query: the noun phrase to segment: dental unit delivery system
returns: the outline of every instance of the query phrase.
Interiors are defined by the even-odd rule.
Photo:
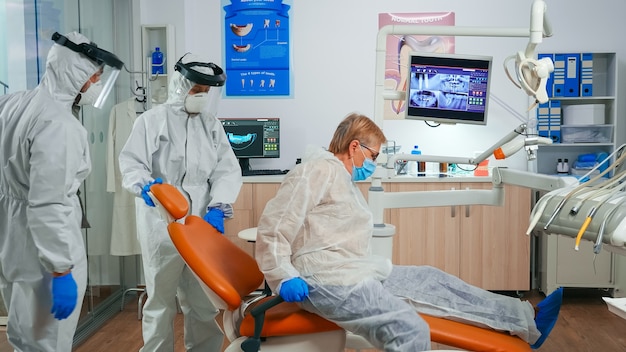
[[[610,251],[626,256],[626,194],[625,189],[626,171],[623,166],[626,161],[625,144],[604,160],[609,161],[615,155],[615,162],[604,171],[586,182],[550,192],[543,196],[537,203],[531,215],[531,222],[528,231],[537,230],[551,234],[562,234],[576,239],[574,249],[578,251],[580,242],[584,239],[594,242],[593,252],[597,254],[603,247]],[[603,176],[612,172],[613,176],[608,179]]]

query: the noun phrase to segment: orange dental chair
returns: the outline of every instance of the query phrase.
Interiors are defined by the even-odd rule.
[[[343,329],[319,316],[301,309],[297,304],[284,302],[280,296],[253,295],[255,291],[264,283],[264,278],[254,258],[238,247],[201,218],[193,215],[188,216],[188,203],[184,196],[171,184],[156,184],[151,186],[151,195],[165,218],[169,220],[168,231],[175,246],[204,289],[211,302],[223,312],[223,329],[229,344],[225,351],[257,352],[262,347],[262,351],[342,351],[346,348],[352,348],[350,342],[362,339],[348,333],[350,338],[346,339],[346,333]],[[514,352],[531,351],[529,344],[518,338],[505,333],[429,316],[421,315],[430,326],[431,340],[437,343],[470,351]],[[359,341],[358,346],[363,346],[363,341]],[[264,293],[271,294],[267,288]]]

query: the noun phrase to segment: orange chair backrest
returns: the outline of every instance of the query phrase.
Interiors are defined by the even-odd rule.
[[[189,209],[189,205],[186,198],[184,196],[176,187],[170,184],[155,184],[150,187],[150,191],[154,195],[169,214],[175,219],[180,219],[187,215]]]
[[[178,251],[189,267],[195,274],[209,289],[223,300],[231,310],[238,308],[243,298],[258,288],[264,282],[264,277],[255,260],[200,217],[191,215],[185,218],[185,223],[173,222],[168,225],[170,237]],[[188,212],[188,203],[185,197],[174,186],[167,184],[156,184],[151,187],[151,191],[163,206],[176,218],[182,218]]]
[[[264,282],[264,277],[255,260],[249,255],[201,218],[193,215],[186,218],[185,224],[171,223],[168,228],[171,239],[186,263],[201,281],[227,304],[229,309],[236,309],[241,303],[243,298],[258,288]]]

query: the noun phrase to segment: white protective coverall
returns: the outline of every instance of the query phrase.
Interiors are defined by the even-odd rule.
[[[320,149],[308,152],[307,161],[295,167],[285,178],[275,197],[267,203],[258,225],[255,256],[273,292],[279,292],[281,282],[294,277],[301,277],[309,285],[309,297],[302,302],[302,308],[327,318],[347,330],[364,337],[377,348],[386,351],[417,351],[430,350],[430,338],[428,326],[414,311],[510,332],[532,343],[540,336],[534,322],[534,309],[530,303],[514,298],[495,294],[467,284],[458,278],[429,266],[394,266],[388,259],[370,254],[370,246],[373,224],[372,216],[367,203],[342,162],[331,153]]]
[[[242,184],[241,170],[222,125],[216,117],[206,112],[190,115],[184,109],[184,100],[193,84],[178,72],[173,72],[170,83],[168,99],[165,104],[154,107],[138,117],[127,141],[119,156],[120,171],[123,177],[123,187],[136,195],[137,223],[138,238],[141,246],[143,267],[146,281],[147,299],[143,309],[143,352],[174,351],[173,320],[177,312],[176,299],[177,296],[184,314],[184,338],[186,351],[220,351],[224,336],[215,320],[218,311],[210,302],[197,280],[179,255],[168,234],[165,220],[160,217],[156,208],[147,206],[140,195],[142,187],[157,178],[178,187],[189,201],[191,214],[203,217],[209,207],[220,207],[228,218],[233,216],[231,204],[235,202]]]
[[[0,210],[0,287],[8,313],[7,335],[9,341],[16,351],[71,351],[74,333],[76,328],[86,287],[87,269],[85,249],[80,227],[81,209],[76,192],[91,168],[86,130],[72,114],[72,105],[81,88],[99,68],[95,63],[63,46],[54,44],[47,57],[46,70],[39,85],[33,90],[0,96]],[[52,314],[51,272],[66,272],[70,267],[78,288],[77,306],[66,320],[56,320]],[[88,39],[76,32],[65,36],[75,43],[89,43]]]

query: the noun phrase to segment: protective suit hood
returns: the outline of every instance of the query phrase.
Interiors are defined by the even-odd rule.
[[[178,70],[174,70],[169,83],[167,104],[175,111],[187,114],[185,107],[185,100],[192,87],[198,83],[193,81],[186,77]],[[220,86],[211,86],[209,90],[210,97],[205,112],[216,117],[217,113],[218,105],[221,94]],[[185,64],[194,63],[209,63],[209,61],[195,54],[189,53],[182,57],[179,61]],[[189,69],[203,75],[212,76],[217,73],[213,71],[210,67],[200,66],[192,66]],[[221,72],[222,78],[226,78]]]
[[[100,69],[100,65],[80,54],[75,52],[68,48],[54,43],[48,54],[46,66],[46,70],[42,78],[40,86],[48,90],[49,94],[69,110],[76,97],[79,93],[82,87],[90,78],[94,74]],[[77,44],[90,42],[86,37],[77,32],[72,32],[64,35],[70,40]]]

